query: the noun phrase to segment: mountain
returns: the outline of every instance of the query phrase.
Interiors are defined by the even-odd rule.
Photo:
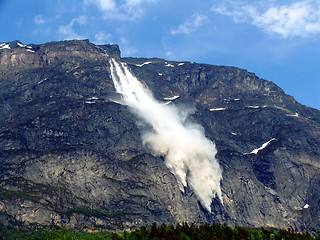
[[[131,229],[143,225],[149,226],[153,222],[161,223],[192,222],[218,222],[249,227],[259,227],[290,228],[297,231],[315,231],[320,229],[320,111],[300,104],[273,83],[262,79],[247,71],[239,68],[186,62],[177,62],[156,58],[121,58],[119,47],[115,45],[95,45],[86,40],[74,40],[33,45],[25,45],[18,41],[0,44],[0,174],[0,219],[3,224],[34,223],[81,228]],[[130,107],[123,103],[121,97],[115,90],[110,63],[111,58],[125,63],[130,70],[151,92],[160,103],[175,106],[179,109],[191,109],[187,120],[202,127],[206,138],[214,142],[217,150],[216,158],[222,169],[221,191],[223,199],[214,198],[211,205],[211,212],[204,206],[193,188],[188,184],[182,192],[176,177],[166,164],[165,156],[158,156],[142,140],[144,133],[151,128]]]

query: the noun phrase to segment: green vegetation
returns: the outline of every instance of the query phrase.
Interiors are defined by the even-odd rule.
[[[148,230],[145,226],[131,232],[113,233],[105,231],[88,233],[80,230],[74,230],[60,229],[56,228],[49,230],[40,229],[36,230],[19,230],[13,227],[0,225],[0,239],[17,240],[15,239],[34,240],[94,240],[160,240],[164,239],[175,240],[257,240],[320,240],[320,231],[315,238],[308,233],[297,233],[290,230],[279,230],[260,228],[262,229],[248,229],[238,226],[232,228],[225,224],[206,224],[198,225],[185,223],[174,226],[170,226],[163,224],[159,226],[154,223]]]
[[[97,209],[93,209],[85,207],[80,207],[71,209],[67,212],[65,213],[69,214],[74,213],[78,213],[90,216],[101,217],[109,217],[114,218],[124,216],[129,214],[133,214],[134,213],[118,212],[108,212]]]
[[[116,181],[114,178],[108,177],[104,175],[101,177],[108,180]]]
[[[12,192],[24,192],[30,195],[35,195],[43,193],[49,193],[64,192],[68,191],[62,186],[57,186],[47,185],[42,183],[38,183],[22,178],[16,177],[18,178],[11,178],[4,181],[7,185],[11,186],[15,186],[18,190]],[[14,196],[18,198],[20,197],[18,196]],[[2,189],[4,189],[3,186]]]
[[[64,228],[62,229],[57,229],[55,228],[51,230],[40,229],[38,230],[19,230],[13,227],[5,226],[0,223],[0,239],[11,240],[21,240],[19,239],[28,240],[101,240],[105,239],[107,240],[111,240],[112,233],[104,231],[105,232],[89,233],[78,230],[68,230]]]
[[[2,187],[0,187],[0,199],[5,199],[16,198],[27,199],[31,200],[35,202],[37,202],[39,198],[40,197],[36,195],[32,195],[25,191],[18,191],[8,190]]]

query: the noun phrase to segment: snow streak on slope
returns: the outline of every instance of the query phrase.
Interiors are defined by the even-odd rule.
[[[203,206],[209,211],[211,211],[211,203],[213,198],[217,195],[222,203],[222,197],[220,185],[222,177],[222,172],[218,162],[215,157],[217,151],[214,143],[205,137],[203,129],[200,125],[186,122],[188,112],[180,110],[173,105],[165,105],[156,101],[153,97],[151,92],[144,86],[133,75],[124,63],[119,63],[112,59],[110,60],[111,68],[111,75],[117,92],[121,94],[124,101],[142,119],[151,126],[153,130],[143,135],[143,143],[153,150],[157,156],[165,156],[165,164],[175,176],[179,184],[180,189],[183,193],[187,186],[191,187]]]
[[[258,154],[259,150],[260,152],[261,150],[266,148],[270,143],[271,142],[276,140],[278,139],[273,138],[272,139],[266,142],[259,148],[253,150],[248,154]]]

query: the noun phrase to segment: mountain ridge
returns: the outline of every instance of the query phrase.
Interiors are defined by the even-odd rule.
[[[153,222],[173,223],[178,221],[195,222],[216,221],[252,227],[287,227],[301,231],[317,231],[320,226],[319,212],[320,154],[320,111],[299,104],[273,83],[259,78],[254,74],[238,68],[186,62],[177,62],[154,58],[121,58],[119,46],[115,45],[94,45],[87,40],[83,41],[74,40],[36,45],[15,44],[6,43],[10,48],[0,49],[1,88],[0,99],[2,107],[0,116],[1,128],[1,157],[0,165],[1,179],[0,210],[6,213],[0,216],[7,224],[10,218],[29,223],[53,224],[62,226],[98,228],[104,226],[115,229],[133,228],[143,224],[147,225]],[[142,144],[141,133],[147,127],[128,107],[118,104],[120,97],[115,93],[108,61],[110,57],[125,62],[137,78],[149,88],[157,100],[180,107],[192,107],[196,109],[189,117],[191,121],[200,124],[204,129],[206,136],[215,142],[218,150],[217,157],[223,169],[222,189],[225,202],[224,206],[214,199],[211,214],[200,205],[191,188],[182,194],[174,177],[164,164],[162,157],[153,156],[149,149]],[[260,148],[271,139],[276,139],[255,154],[252,150]],[[164,100],[175,96],[180,96],[172,100]]]

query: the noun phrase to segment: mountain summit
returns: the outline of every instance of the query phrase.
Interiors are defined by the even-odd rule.
[[[86,40],[82,41],[75,40],[34,45],[27,45],[17,41],[0,44],[0,148],[0,221],[6,225],[19,220],[26,224],[37,223],[41,224],[83,228],[129,229],[154,222],[161,223],[191,222],[200,223],[217,221],[223,223],[252,227],[290,228],[299,231],[315,231],[320,229],[320,111],[300,104],[273,83],[259,78],[254,74],[240,68],[183,62],[177,62],[154,58],[121,58],[119,47],[115,45],[95,45]],[[135,108],[126,101],[123,88],[117,88],[115,79],[120,79],[111,63],[111,59],[123,66],[118,68],[131,73],[157,104],[148,109],[153,119],[149,121],[139,109]],[[182,127],[191,129],[191,141],[185,141],[188,135]],[[171,128],[171,115],[177,114],[175,127]],[[212,147],[203,155],[206,143]],[[165,135],[158,135],[154,133],[163,133],[161,129],[165,129]],[[208,184],[214,178],[216,185]],[[131,93],[138,97],[136,90]],[[176,156],[169,159],[168,154]],[[152,111],[156,109],[173,109]]]

